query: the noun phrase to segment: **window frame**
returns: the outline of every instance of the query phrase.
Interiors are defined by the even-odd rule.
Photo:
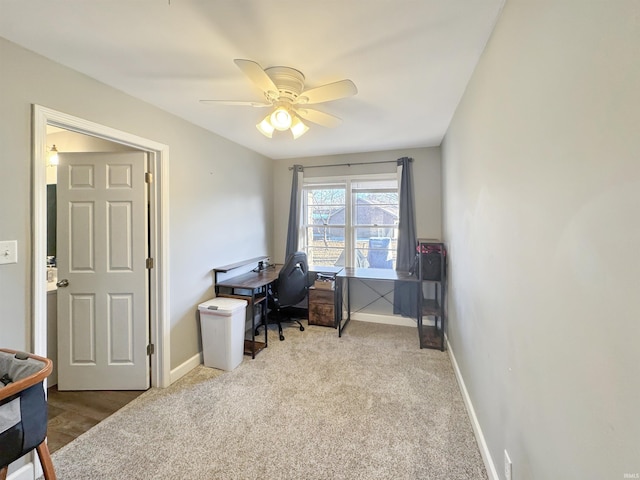
[[[355,203],[355,196],[358,191],[389,191],[389,189],[354,189],[354,183],[372,181],[394,181],[396,186],[395,191],[399,196],[400,184],[398,172],[389,173],[348,175],[317,177],[303,177],[301,189],[301,211],[299,228],[300,234],[300,248],[308,254],[310,246],[307,241],[308,228],[314,228],[313,224],[306,222],[309,205],[307,201],[306,192],[313,189],[329,188],[333,186],[344,189],[344,196],[345,220],[344,224],[336,224],[335,228],[344,228],[344,261],[345,267],[356,267],[357,233],[358,229],[375,227],[395,229],[395,235],[396,241],[398,224],[392,225],[361,224],[355,225],[353,219]],[[399,207],[399,197],[398,198],[398,209]]]

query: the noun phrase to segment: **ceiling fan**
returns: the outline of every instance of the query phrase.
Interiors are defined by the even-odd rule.
[[[290,129],[295,140],[308,131],[309,127],[301,119],[329,128],[336,127],[341,123],[341,118],[306,106],[331,101],[355,95],[357,91],[355,84],[347,79],[304,90],[305,76],[299,71],[290,67],[278,66],[264,69],[254,61],[236,58],[234,62],[253,83],[264,92],[265,101],[201,100],[199,102],[207,104],[238,105],[256,107],[269,107],[273,109],[256,127],[266,137],[271,138],[275,130],[285,131]]]

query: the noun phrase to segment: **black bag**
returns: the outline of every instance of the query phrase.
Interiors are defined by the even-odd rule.
[[[421,253],[422,271],[422,280],[441,281],[441,267],[442,257],[440,253]]]

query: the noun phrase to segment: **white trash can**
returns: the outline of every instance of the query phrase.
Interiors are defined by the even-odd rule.
[[[244,353],[244,347],[245,321],[247,301],[240,299],[217,297],[199,305],[203,354],[205,366],[230,371],[237,367],[242,361]]]

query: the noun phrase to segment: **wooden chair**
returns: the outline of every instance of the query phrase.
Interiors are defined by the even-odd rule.
[[[46,442],[47,420],[47,405],[42,381],[51,373],[53,365],[51,359],[7,349],[0,349],[0,406],[0,410],[4,409],[0,426],[0,480],[6,480],[9,464],[35,449],[40,460],[45,480],[56,480],[53,464]]]

